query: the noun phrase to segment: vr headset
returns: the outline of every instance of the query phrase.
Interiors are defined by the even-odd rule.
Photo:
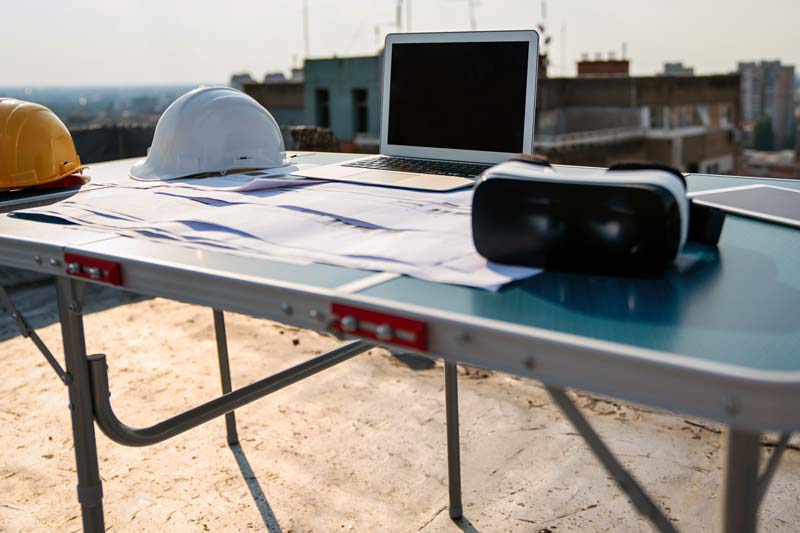
[[[490,261],[565,271],[634,276],[651,276],[660,274],[673,262],[687,240],[713,245],[717,245],[725,214],[715,209],[692,204],[686,195],[686,178],[678,171],[667,166],[644,164],[622,164],[597,172],[581,168],[556,170],[548,164],[528,156],[518,157],[489,169],[477,179],[473,197],[472,216],[473,241],[478,252]]]

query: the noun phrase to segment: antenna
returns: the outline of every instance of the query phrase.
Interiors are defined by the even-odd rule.
[[[476,28],[475,10],[476,4],[476,0],[467,0],[469,9],[470,23],[470,29],[474,31]]]
[[[468,8],[469,13],[470,27],[471,30],[476,30],[476,23],[475,8],[481,3],[477,0],[466,0]],[[461,1],[465,0],[458,0]]]
[[[402,6],[403,0],[397,0],[396,9],[396,24],[397,32],[402,32]]]
[[[622,60],[627,59],[627,44],[626,42],[622,42]]]
[[[566,25],[562,23],[561,30],[561,73],[562,77],[566,77]]]
[[[303,22],[304,44],[304,57],[307,58],[309,57],[309,26],[308,21],[309,17],[308,6],[308,0],[303,0]]]

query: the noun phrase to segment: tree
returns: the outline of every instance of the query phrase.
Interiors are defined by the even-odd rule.
[[[774,136],[771,118],[767,116],[761,116],[754,124],[752,141],[753,148],[757,150],[762,150],[771,151],[775,149],[774,144]]]

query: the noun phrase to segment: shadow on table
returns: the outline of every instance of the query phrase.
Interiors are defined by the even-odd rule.
[[[255,503],[260,513],[268,532],[273,533],[282,533],[282,530],[261,487],[259,482],[254,473],[240,444],[232,444],[230,447]]]

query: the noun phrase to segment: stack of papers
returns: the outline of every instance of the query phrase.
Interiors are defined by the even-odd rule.
[[[489,263],[476,252],[471,237],[471,189],[449,193],[434,193],[276,176],[262,170],[219,177],[161,182],[137,182],[132,180],[90,187],[57,204],[15,212],[18,217],[70,223],[86,228],[129,237],[171,242],[179,245],[214,249],[234,254],[297,262],[319,262],[349,267],[398,273],[428,280],[496,290],[506,283],[537,274],[537,269]]]

